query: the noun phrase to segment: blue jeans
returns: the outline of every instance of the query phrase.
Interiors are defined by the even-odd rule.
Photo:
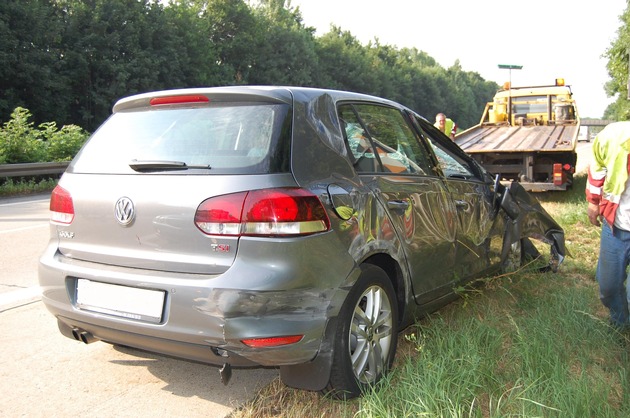
[[[596,274],[600,290],[600,300],[610,311],[611,322],[616,326],[627,327],[629,318],[629,306],[630,282],[627,271],[630,260],[630,232],[613,227],[614,235],[610,225],[604,221],[602,228],[599,257]]]

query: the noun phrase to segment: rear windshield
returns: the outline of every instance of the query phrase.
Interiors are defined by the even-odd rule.
[[[283,104],[240,103],[221,103],[212,106],[187,108],[168,108],[120,112],[111,116],[90,139],[73,163],[72,171],[86,173],[132,173],[136,172],[220,174],[258,174],[284,172],[288,170],[291,123],[290,106]]]

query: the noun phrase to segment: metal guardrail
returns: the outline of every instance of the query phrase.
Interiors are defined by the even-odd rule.
[[[580,122],[582,126],[605,126],[616,121],[612,120],[604,120],[589,118],[582,118],[581,117]]]
[[[10,164],[0,164],[0,178],[11,177],[19,177],[45,175],[60,175],[65,171],[69,164],[69,162],[49,162],[45,163],[32,163]]]

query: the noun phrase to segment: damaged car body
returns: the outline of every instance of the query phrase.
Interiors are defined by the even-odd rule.
[[[518,269],[527,254],[538,256],[532,238],[549,245],[549,268],[555,270],[566,254],[563,230],[519,184],[502,185],[421,116],[396,102],[361,94],[310,88],[249,86],[172,90],[131,96],[116,103],[111,117],[95,132],[71,164],[51,196],[51,239],[40,260],[39,277],[43,300],[65,336],[87,343],[100,340],[220,366],[223,380],[228,382],[231,367],[278,366],[285,385],[328,393],[340,398],[352,398],[382,377],[392,365],[399,330],[455,299],[454,288],[481,276]]]

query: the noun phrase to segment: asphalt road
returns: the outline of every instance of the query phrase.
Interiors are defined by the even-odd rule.
[[[37,278],[37,261],[48,240],[48,195],[14,199],[0,199],[0,394],[0,417],[62,417],[71,416],[94,417],[225,417],[240,405],[253,398],[257,391],[279,375],[277,369],[234,369],[230,385],[224,386],[220,381],[218,368],[99,342],[88,345],[63,337],[57,329],[56,321],[41,302]]]
[[[0,306],[10,298],[23,300],[30,292],[30,296],[37,296],[38,292],[37,267],[37,260],[48,240],[49,229],[48,216],[48,195],[37,195],[26,198],[6,199],[0,200],[0,266]]]

